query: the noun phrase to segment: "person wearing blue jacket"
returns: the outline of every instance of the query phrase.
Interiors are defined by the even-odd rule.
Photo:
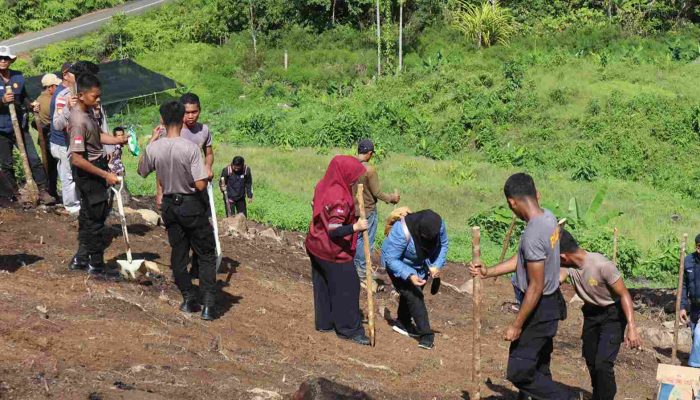
[[[445,265],[448,246],[448,238],[445,225],[440,215],[429,209],[410,214],[395,223],[382,245],[381,262],[386,269],[392,281],[394,287],[400,295],[397,317],[393,330],[401,334],[419,339],[419,347],[427,349],[432,349],[434,341],[434,334],[430,326],[427,309],[425,305],[423,290],[429,276],[435,279],[439,277],[440,272]]]

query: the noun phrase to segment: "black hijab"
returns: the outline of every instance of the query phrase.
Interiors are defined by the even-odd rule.
[[[440,241],[440,232],[442,224],[442,219],[438,214],[429,209],[407,215],[404,220],[414,242],[419,262],[423,264],[426,259],[435,252],[439,245]]]

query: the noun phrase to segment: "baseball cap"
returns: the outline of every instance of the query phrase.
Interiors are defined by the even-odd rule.
[[[43,76],[41,80],[42,87],[47,87],[55,85],[60,85],[62,82],[62,80],[58,78],[55,74],[51,73],[48,73]]]
[[[700,244],[700,234],[698,234],[695,239],[695,243],[698,244]]]
[[[97,74],[99,71],[99,66],[89,61],[80,60],[73,64],[69,67],[68,72],[72,73],[77,76],[78,75],[85,73]]]
[[[12,54],[12,53],[9,46],[0,46],[0,57],[7,57],[11,59],[12,60],[16,60],[17,56],[14,54]]]
[[[358,147],[358,153],[361,154],[365,154],[371,151],[374,151],[374,146],[373,142],[369,139],[364,139],[359,142]]]

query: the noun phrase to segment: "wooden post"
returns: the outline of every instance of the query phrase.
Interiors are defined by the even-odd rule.
[[[284,66],[285,72],[288,68],[288,52],[289,51],[285,50],[284,55]]]
[[[47,181],[49,177],[48,154],[48,145],[46,141],[46,138],[43,133],[43,126],[39,120],[38,113],[33,113],[36,127],[38,134],[40,149],[42,157],[43,164],[47,179]]]
[[[676,298],[675,311],[674,334],[672,353],[672,362],[677,365],[678,363],[677,355],[678,339],[679,323],[683,282],[684,274],[684,263],[686,248],[688,234],[684,234],[681,242],[680,255],[679,271],[678,284]]]
[[[376,29],[377,35],[377,80],[381,75],[381,33],[380,10],[380,0],[376,0],[376,21],[377,31]]]
[[[499,263],[503,262],[505,258],[509,245],[509,244],[517,222],[517,216],[514,214],[510,225],[508,230],[505,235],[501,254],[499,259]],[[498,276],[494,277],[494,281],[498,281]]]
[[[28,160],[22,132],[20,127],[14,102],[8,104],[16,140],[22,162],[26,181],[26,200],[34,205],[38,204],[38,188],[33,178],[32,172]],[[13,92],[11,86],[5,86],[5,93],[8,94]]]
[[[617,260],[618,254],[618,228],[616,227],[614,228],[613,245],[613,261],[616,266],[617,266],[618,262],[618,258]]]
[[[399,3],[399,72],[402,72],[403,66],[403,10],[404,0],[400,0]]]
[[[472,382],[475,388],[474,400],[480,400],[481,392],[481,370],[480,366],[481,354],[480,344],[481,322],[481,307],[482,301],[481,284],[481,278],[476,277],[472,280],[473,284],[473,311],[472,352],[473,356],[472,377]],[[480,261],[480,227],[472,227],[472,262]]]
[[[369,236],[367,230],[362,233],[364,244],[364,252],[366,264],[366,286],[367,296],[368,318],[369,336],[372,348],[375,346],[374,296],[373,285],[373,274]],[[358,184],[357,193],[357,197],[361,219],[366,219],[363,194],[364,190],[364,184]]]

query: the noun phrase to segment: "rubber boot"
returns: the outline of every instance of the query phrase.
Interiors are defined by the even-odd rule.
[[[180,307],[180,311],[190,313],[195,313],[200,311],[200,305],[198,301],[195,293],[191,292],[183,294],[183,301]]]

